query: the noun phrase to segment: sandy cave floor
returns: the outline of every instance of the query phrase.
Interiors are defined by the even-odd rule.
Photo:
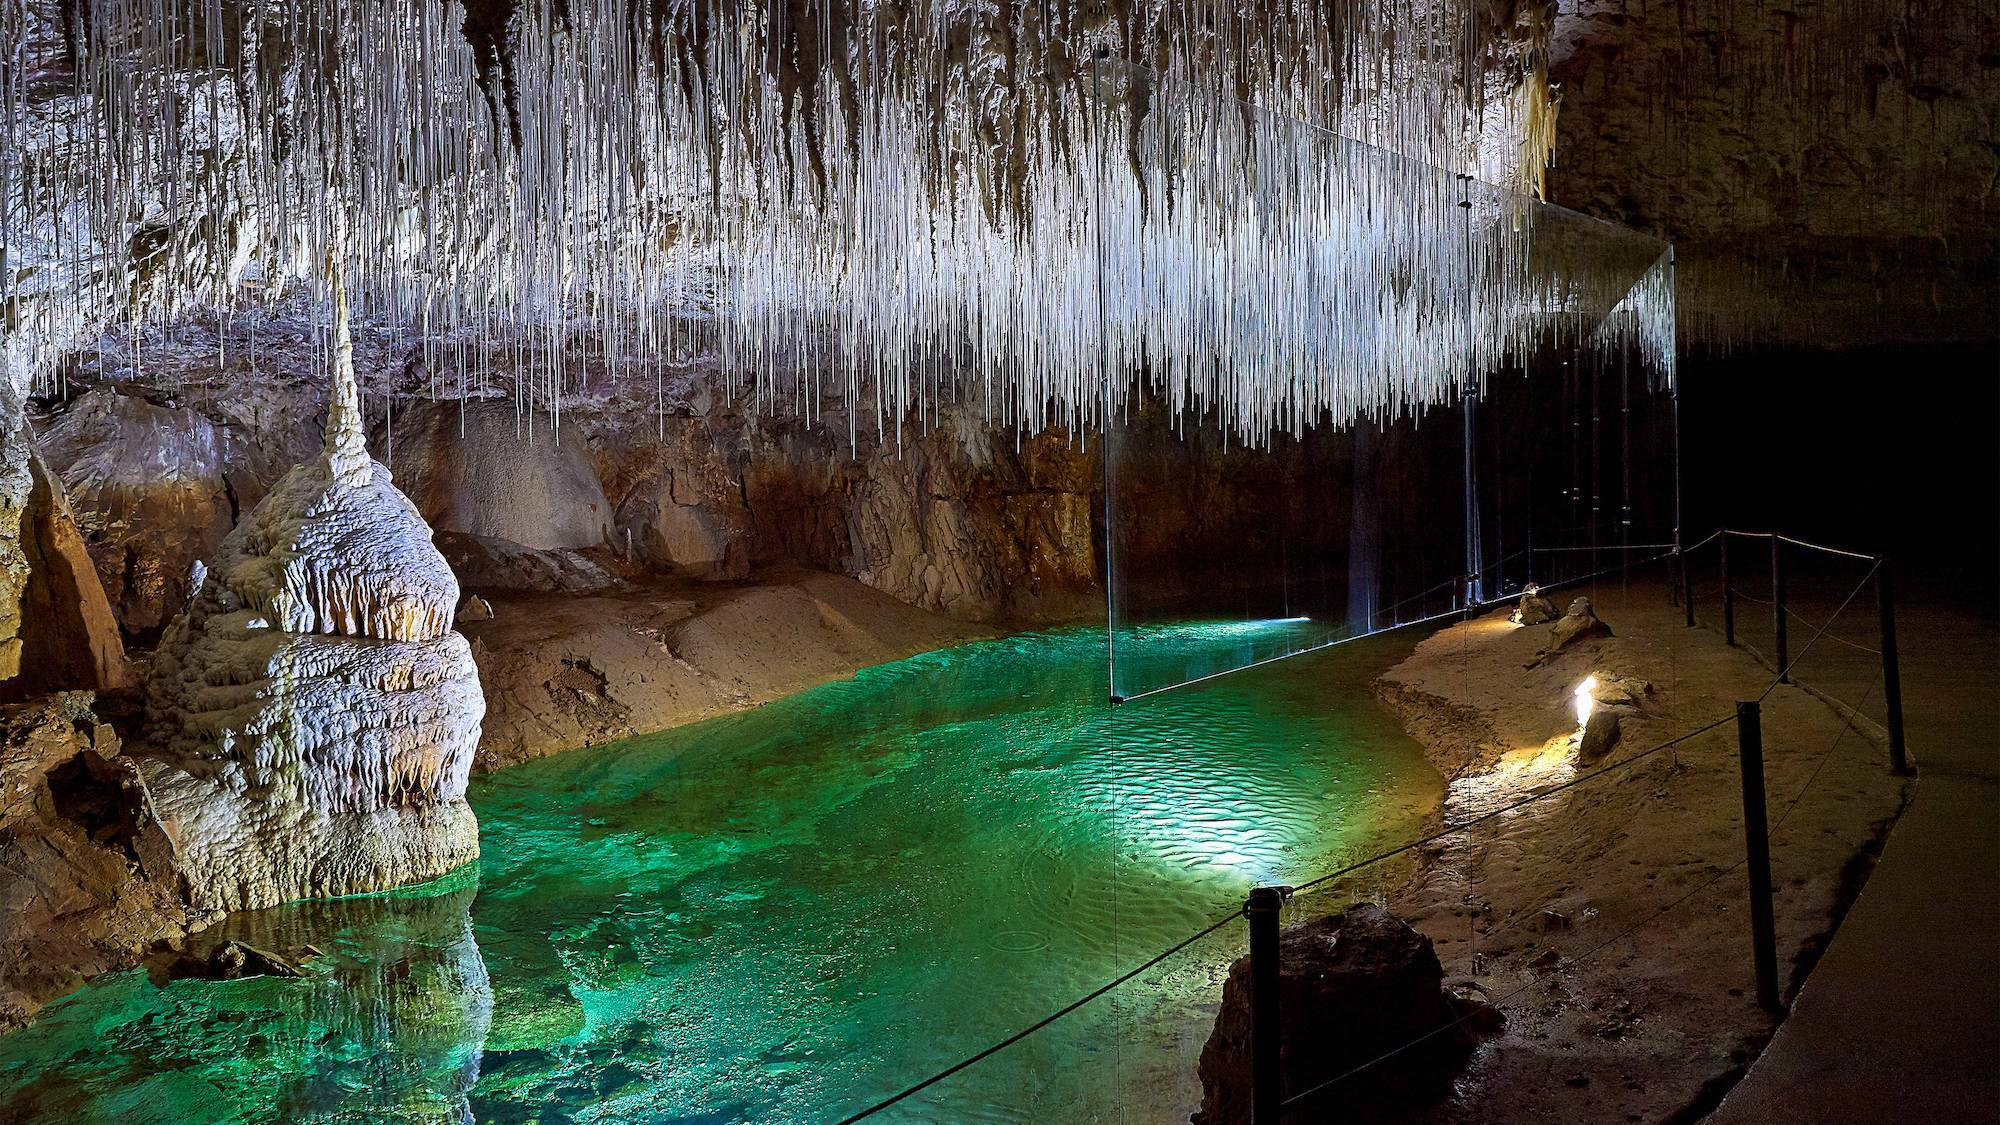
[[[1577,786],[1448,836],[1424,848],[1419,873],[1387,903],[1434,940],[1450,988],[1496,1003],[1506,1013],[1505,1029],[1482,1045],[1442,1101],[1388,1111],[1393,1119],[1451,1121],[1676,1121],[1701,1117],[1768,1040],[1776,1019],[1755,1004],[1734,701],[1762,696],[1774,677],[1754,656],[1705,628],[1687,629],[1661,584],[1608,585],[1586,591],[1616,635],[1580,643],[1533,669],[1550,628],[1513,626],[1501,610],[1440,630],[1377,683],[1449,782],[1439,824],[1462,824],[1579,774],[1571,691],[1586,675],[1628,677],[1653,685],[1622,721],[1622,739],[1597,766],[1612,764],[1722,717],[1718,728]],[[1890,772],[1879,733],[1797,686],[1779,686],[1762,701],[1778,952],[1784,997],[1791,999],[1906,799],[1906,781]],[[1334,909],[1358,893],[1338,885],[1295,898],[1290,915]],[[1323,1103],[1331,1110],[1353,1092],[1336,1090]]]

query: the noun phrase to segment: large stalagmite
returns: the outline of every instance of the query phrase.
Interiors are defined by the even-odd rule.
[[[478,856],[477,823],[463,797],[485,707],[467,641],[450,628],[459,587],[418,512],[365,450],[341,285],[335,269],[335,374],[324,452],[289,472],[225,540],[208,576],[161,643],[148,690],[148,721],[155,750],[142,769],[195,905],[243,910],[306,897],[364,892],[433,877]]]

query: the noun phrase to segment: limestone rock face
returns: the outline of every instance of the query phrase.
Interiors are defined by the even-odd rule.
[[[852,577],[897,599],[967,621],[1027,621],[1069,618],[1101,607],[1094,516],[1099,477],[1091,449],[1053,430],[1017,443],[971,414],[945,413],[930,430],[897,437],[861,430],[851,446],[840,420],[809,427],[785,420],[756,419],[734,409],[712,408],[697,414],[643,420],[643,425],[579,416],[578,427],[589,433],[603,486],[617,504],[615,547],[630,542],[637,562],[702,579],[730,581],[768,564],[791,560]]]
[[[194,591],[188,577],[196,561],[211,558],[241,511],[255,505],[290,464],[311,452],[311,446],[289,458],[274,450],[290,433],[266,433],[187,405],[166,406],[137,395],[102,386],[79,397],[37,435],[37,448],[62,478],[104,586],[127,636],[151,640],[177,614]]]
[[[153,755],[141,766],[192,900],[199,906],[244,910],[300,898],[356,893],[434,877],[477,856],[477,825],[463,797],[485,707],[467,641],[450,630],[460,590],[421,517],[362,446],[352,373],[338,359],[327,449],[320,458],[292,469],[226,539],[201,589],[162,640],[148,688],[147,715]],[[336,352],[346,333],[337,300]]]
[[[150,943],[182,932],[186,914],[172,883],[172,867],[131,760],[122,754],[119,737],[94,709],[92,692],[67,692],[40,696],[26,703],[0,707],[0,1031],[20,1026],[47,1000],[74,989],[85,977],[127,965]]]
[[[666,466],[634,487],[617,510],[617,524],[633,537],[633,551],[648,564],[678,571],[703,580],[746,578],[750,571],[751,514],[735,489],[705,489],[694,481],[698,473],[683,465],[678,473]]]
[[[536,411],[519,416],[511,404],[496,402],[452,403],[425,405],[396,420],[392,464],[423,516],[439,531],[506,540],[538,551],[603,545],[609,538],[612,512],[575,425],[551,429],[547,416]]]
[[[21,615],[17,633],[0,645],[0,664],[8,674],[0,679],[0,699],[19,699],[36,692],[124,687],[130,679],[118,626],[64,496],[62,485],[39,459],[31,454],[27,463],[29,490],[19,526],[19,545],[27,565],[27,577],[18,602]]]

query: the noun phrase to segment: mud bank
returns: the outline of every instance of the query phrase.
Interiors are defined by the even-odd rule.
[[[780,698],[872,666],[992,634],[985,630],[910,606],[849,578],[787,566],[759,574],[753,583],[727,586],[662,578],[592,594],[493,592],[491,620],[460,623],[471,641],[488,708],[474,769],[486,772],[558,752],[664,730]]]

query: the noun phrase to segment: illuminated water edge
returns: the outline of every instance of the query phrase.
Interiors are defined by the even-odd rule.
[[[1111,709],[1105,702],[1103,631],[1080,628],[982,642],[886,665],[741,715],[521,766],[474,783],[485,853],[478,869],[410,893],[296,905],[227,922],[251,941],[325,949],[305,980],[181,981],[156,989],[140,971],[112,975],[51,1007],[34,1026],[0,1041],[0,1107],[43,1120],[257,1121],[266,1119],[820,1121],[864,1105],[1013,1031],[1228,911],[1252,883],[1292,880],[1416,832],[1442,785],[1365,684],[1399,647],[1381,640],[1310,655]],[[1192,1107],[1194,1061],[1226,963],[1242,946],[1234,926],[1103,1001],[907,1104],[906,1120],[1151,1120]],[[1120,645],[1198,646],[1200,629],[1183,625],[1120,634]],[[1241,624],[1217,628],[1218,643],[1241,643]]]

